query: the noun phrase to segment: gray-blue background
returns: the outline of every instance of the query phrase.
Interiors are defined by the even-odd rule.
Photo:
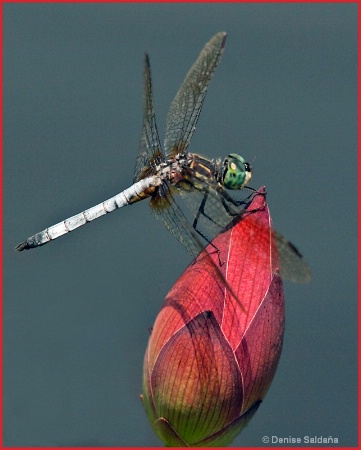
[[[4,444],[10,446],[156,446],[163,444],[154,436],[140,402],[143,357],[150,328],[166,294],[191,260],[175,239],[149,214],[147,202],[120,210],[40,249],[17,254],[13,246],[31,235],[113,195],[130,185],[142,125],[142,66],[144,50],[150,54],[154,83],[155,104],[161,136],[170,102],[202,47],[218,30],[229,32],[225,55],[212,81],[190,150],[212,157],[237,151],[254,165],[253,187],[266,186],[274,225],[300,248],[314,269],[313,283],[303,286],[285,283],[287,309],[284,349],[278,371],[266,399],[246,430],[233,443],[238,446],[262,446],[261,436],[336,436],[341,446],[356,445],[356,332],[357,112],[357,4],[4,4]]]

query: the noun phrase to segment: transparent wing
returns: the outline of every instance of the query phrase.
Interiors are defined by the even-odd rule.
[[[202,239],[193,226],[194,219],[198,217],[196,228],[210,241],[219,233],[223,231],[242,215],[245,211],[250,212],[247,208],[255,193],[241,200],[235,199],[212,179],[197,179],[194,176],[194,186],[189,185],[189,189],[180,189],[179,192],[183,202],[190,212],[188,219],[180,209],[178,205],[172,205],[173,208],[171,224],[166,226],[174,234],[182,234],[182,238],[175,237],[187,247],[190,238],[197,241],[197,251],[205,246],[207,241]],[[311,280],[312,274],[310,267],[296,247],[283,236],[277,232],[273,231],[275,240],[278,250],[282,277],[293,282],[306,283]],[[182,214],[182,221],[187,222],[188,229],[191,228],[192,232],[189,236],[185,236],[183,231],[177,227],[177,218]],[[163,218],[163,220],[171,221],[169,217]],[[194,256],[196,253],[189,252]]]
[[[190,224],[187,218],[175,200],[173,196],[171,188],[164,182],[159,188],[158,195],[154,196],[150,203],[152,213],[157,218],[162,220],[166,227],[187,250],[194,258],[198,256],[205,247],[204,242],[201,242],[199,235]],[[238,303],[244,309],[241,301],[235,294],[222,274],[218,266],[211,257],[208,261],[211,263],[216,277],[217,275],[221,281]]]
[[[160,163],[163,159],[163,155],[159,138],[153,104],[152,88],[150,66],[148,54],[145,54],[144,61],[144,88],[143,111],[143,126],[140,146],[136,160],[133,183],[135,183],[141,179],[151,175],[154,173],[152,166]]]
[[[205,45],[198,58],[189,71],[177,94],[171,104],[167,117],[164,145],[164,151],[167,156],[171,156],[185,151],[190,142],[198,120],[209,82],[221,58],[225,44],[226,36],[226,32],[219,32]]]
[[[161,219],[164,223],[166,227],[187,250],[195,258],[204,248],[197,234],[173,197],[170,187],[164,182],[159,189],[157,197],[153,197],[150,202],[151,210],[152,214],[158,219]]]
[[[274,235],[278,250],[280,265],[281,273],[282,277],[291,281],[301,283],[306,283],[310,281],[312,277],[312,272],[310,267],[296,247],[283,236],[274,230]]]
[[[242,201],[237,201],[224,190],[218,186],[214,187],[212,182],[197,180],[197,187],[204,183],[204,190],[200,190],[195,188],[189,191],[180,190],[181,197],[183,201],[192,214],[192,225],[195,219],[196,228],[209,240],[213,240],[215,236],[224,230],[235,218],[240,216],[245,209],[248,200]]]
[[[245,198],[239,203],[224,190],[219,190],[211,189],[207,194],[194,190],[181,196],[185,203],[192,211],[195,218],[198,213],[199,217],[197,228],[211,241],[217,234],[225,230],[234,220],[238,220],[239,216],[247,210],[247,206],[251,198],[249,197]],[[312,272],[310,267],[296,247],[287,239],[276,231],[273,231],[278,251],[280,264],[281,274],[284,279],[299,283],[306,283],[310,281],[312,277]],[[207,196],[203,207],[202,204],[205,195]]]

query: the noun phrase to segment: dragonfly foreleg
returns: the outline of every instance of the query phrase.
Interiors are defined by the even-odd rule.
[[[232,211],[228,205],[229,204],[233,205],[237,207],[243,206],[245,210],[246,209],[248,205],[252,200],[255,194],[259,192],[255,190],[256,189],[247,186],[243,187],[252,191],[252,193],[244,199],[242,200],[237,200],[235,199],[231,196],[224,190],[220,191],[219,194],[220,197],[225,210],[229,216],[233,217],[238,215],[241,211],[240,210]],[[264,195],[263,193],[260,195]]]
[[[246,204],[253,200],[254,196],[257,195],[262,195],[266,197],[267,193],[266,191],[262,192],[260,192],[253,188],[249,186],[244,186],[244,189],[247,189],[251,191],[251,194],[250,194],[242,201],[237,202],[240,204]]]

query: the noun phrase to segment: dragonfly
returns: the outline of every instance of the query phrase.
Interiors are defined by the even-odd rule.
[[[235,153],[230,153],[224,158],[208,159],[198,154],[189,152],[188,148],[196,127],[210,81],[218,65],[224,51],[227,34],[219,31],[206,44],[190,69],[172,102],[167,115],[163,150],[161,145],[155,117],[149,56],[145,53],[144,62],[144,82],[143,125],[139,149],[135,165],[133,184],[118,194],[103,202],[35,234],[16,246],[14,250],[21,251],[39,247],[100,217],[122,207],[150,197],[150,208],[154,216],[162,220],[166,227],[194,258],[205,248],[205,242],[212,245],[216,251],[220,252],[212,243],[212,238],[227,227],[234,219],[246,210],[247,201],[256,191],[247,185],[252,178],[252,167],[243,157]],[[311,269],[296,247],[280,234],[274,231],[274,237],[278,248],[282,276],[294,282],[308,282],[311,277]],[[252,193],[244,200],[235,199],[228,191],[238,191],[248,187]],[[177,198],[182,199],[191,212],[187,217]],[[220,254],[218,263],[222,264]]]

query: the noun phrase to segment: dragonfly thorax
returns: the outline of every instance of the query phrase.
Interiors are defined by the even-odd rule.
[[[210,160],[199,155],[187,152],[177,154],[172,158],[165,161],[156,167],[156,171],[162,179],[168,179],[172,184],[185,189],[189,183],[200,190],[204,189],[204,182],[213,178],[219,183],[227,189],[234,190],[240,190],[250,181],[252,174],[252,167],[242,157],[236,154],[230,154],[222,161],[220,158],[215,160]],[[202,181],[198,187],[196,179]]]
[[[252,169],[249,163],[246,162],[240,155],[236,154],[229,154],[224,160],[221,169],[219,173],[219,182],[224,185],[225,188],[232,190],[238,190],[243,188],[250,180],[252,176]]]
[[[166,179],[171,180],[172,184],[176,184],[178,179],[183,176],[182,175],[185,167],[189,167],[193,160],[193,155],[189,153],[178,153],[174,157],[167,160],[155,167],[155,171],[163,180]]]

